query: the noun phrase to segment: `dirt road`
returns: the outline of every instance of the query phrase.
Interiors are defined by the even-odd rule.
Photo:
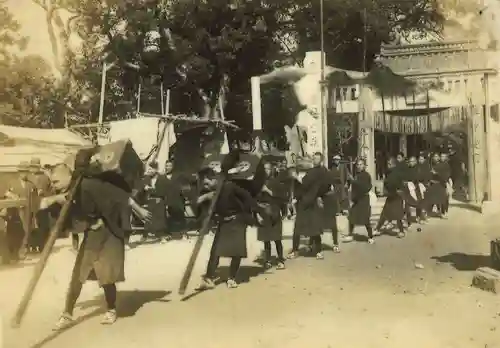
[[[302,258],[287,262],[287,270],[263,273],[252,261],[261,249],[253,232],[249,233],[249,258],[241,272],[241,278],[251,278],[238,289],[227,289],[224,284],[211,291],[200,293],[182,302],[175,294],[193,243],[176,241],[166,245],[143,245],[127,253],[127,281],[119,286],[119,313],[122,318],[112,327],[102,327],[99,322],[100,307],[103,303],[100,290],[90,282],[85,288],[75,315],[83,318],[76,326],[58,335],[51,335],[51,329],[60,314],[74,256],[65,244],[52,257],[22,328],[15,331],[4,326],[7,348],[108,347],[133,348],[145,347],[206,348],[330,347],[343,348],[448,348],[500,347],[500,303],[497,296],[470,288],[471,272],[488,261],[489,239],[498,227],[486,228],[480,214],[454,207],[446,221],[434,220],[419,232],[413,231],[403,240],[388,236],[378,237],[374,246],[361,242],[342,245],[341,254],[325,251],[325,260]],[[0,271],[0,309],[5,321],[10,317],[32,272],[31,266]],[[196,287],[208,256],[209,244],[207,240],[191,285]],[[287,223],[285,247],[291,247],[291,223]],[[331,236],[327,235],[324,243],[331,246]]]

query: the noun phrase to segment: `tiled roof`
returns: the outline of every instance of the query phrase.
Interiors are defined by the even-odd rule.
[[[380,59],[381,63],[389,67],[396,73],[402,75],[420,75],[438,73],[448,73],[472,70],[489,70],[488,55],[480,49],[475,42],[467,41],[459,41],[457,42],[434,42],[422,44],[404,45],[382,45]]]

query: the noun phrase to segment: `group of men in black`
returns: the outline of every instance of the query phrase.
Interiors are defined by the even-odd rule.
[[[375,234],[380,234],[382,228],[385,223],[395,221],[399,230],[398,235],[402,239],[405,235],[403,220],[406,220],[408,228],[414,221],[411,214],[411,208],[416,208],[416,221],[422,223],[426,221],[427,217],[432,215],[435,207],[437,208],[437,217],[445,218],[448,211],[450,198],[454,188],[451,169],[447,152],[438,153],[432,153],[428,161],[425,154],[421,152],[418,156],[411,156],[407,161],[402,153],[388,161],[388,173],[384,180],[384,190],[387,198],[375,230]]]
[[[306,171],[291,167],[285,169],[279,166],[274,168],[270,162],[264,164],[266,179],[259,192],[253,195],[229,180],[224,182],[216,209],[215,217],[219,225],[212,248],[206,274],[203,279],[200,289],[210,289],[214,287],[215,271],[220,257],[231,257],[229,278],[227,282],[228,287],[233,288],[238,286],[236,276],[242,258],[247,257],[246,240],[246,230],[248,225],[255,225],[257,229],[257,239],[264,244],[263,265],[265,269],[273,268],[271,249],[274,243],[277,254],[276,269],[280,270],[285,269],[285,260],[298,257],[302,237],[307,237],[308,241],[306,249],[320,260],[324,258],[322,250],[322,234],[328,230],[332,231],[334,252],[340,252],[337,219],[337,215],[342,212],[346,195],[346,186],[350,184],[352,205],[349,210],[350,227],[346,242],[351,238],[355,225],[365,225],[369,230],[369,241],[374,242],[370,225],[371,206],[369,194],[372,188],[371,178],[365,169],[365,163],[361,159],[357,164],[357,172],[354,176],[349,173],[345,181],[342,176],[346,171],[340,168],[340,158],[336,155],[333,167],[329,170],[323,164],[324,159],[322,153],[314,153],[312,160],[312,167]],[[294,205],[296,214],[294,225],[292,249],[285,257],[283,243],[283,221],[286,217],[290,203]],[[198,206],[213,198],[214,190],[217,184],[217,177],[210,170],[203,175],[204,190],[196,202]]]
[[[440,215],[446,215],[448,208],[448,184],[450,175],[445,156],[433,155],[430,165],[423,156],[411,157],[407,163],[401,156],[397,164],[391,160],[391,171],[384,182],[388,197],[377,228],[373,231],[370,222],[372,203],[372,181],[363,160],[356,161],[356,172],[352,174],[339,167],[339,157],[335,157],[334,166],[328,170],[323,164],[324,160],[322,153],[314,153],[312,168],[300,172],[294,167],[279,172],[269,163],[265,163],[265,179],[256,192],[241,186],[227,175],[233,168],[222,165],[220,174],[208,167],[198,172],[196,196],[191,203],[195,211],[202,217],[214,198],[218,195],[211,218],[217,227],[205,273],[200,289],[214,288],[220,257],[231,258],[229,276],[226,283],[229,288],[238,288],[237,276],[242,259],[247,257],[247,226],[257,226],[257,236],[264,246],[263,268],[267,269],[273,267],[271,252],[273,244],[277,250],[276,269],[285,269],[285,262],[298,256],[302,237],[308,237],[307,250],[319,260],[323,259],[322,234],[329,229],[333,237],[333,251],[339,252],[339,232],[336,216],[344,211],[348,187],[350,187],[348,214],[349,230],[343,241],[352,241],[355,226],[365,226],[368,233],[368,241],[371,245],[385,220],[396,220],[400,229],[400,237],[404,234],[402,221],[405,214],[410,225],[409,207],[414,206],[420,219],[424,220],[434,206],[438,206]],[[68,290],[64,312],[55,329],[63,329],[71,325],[73,310],[83,285],[88,280],[97,280],[104,291],[107,309],[103,324],[113,324],[116,320],[116,283],[124,280],[124,261],[126,245],[132,229],[131,218],[132,213],[145,223],[147,232],[151,231],[161,238],[160,232],[170,233],[176,229],[168,217],[184,218],[184,201],[179,182],[175,182],[171,162],[167,163],[165,175],[158,174],[155,165],[151,166],[142,184],[143,189],[130,189],[101,176],[91,174],[91,158],[99,148],[80,153],[75,162],[75,167],[66,186],[61,179],[51,182],[58,194],[51,202],[62,204],[72,186],[79,185],[72,202],[75,207],[73,218],[83,223],[84,238],[78,252]],[[283,243],[283,221],[291,205],[295,206],[296,215],[294,225],[292,249],[285,257]],[[146,193],[146,205],[142,206],[141,195]]]

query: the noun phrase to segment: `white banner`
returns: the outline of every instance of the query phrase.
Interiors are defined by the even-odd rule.
[[[294,85],[298,98],[302,104],[307,106],[305,110],[301,111],[297,116],[297,123],[299,126],[307,131],[307,139],[302,139],[304,145],[304,150],[306,154],[312,156],[315,152],[319,152],[323,153],[323,132],[322,128],[323,124],[321,117],[321,97],[320,74],[309,74]],[[307,140],[306,144],[303,140]]]

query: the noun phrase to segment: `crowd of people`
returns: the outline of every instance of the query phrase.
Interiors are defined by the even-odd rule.
[[[386,200],[378,222],[374,230],[371,223],[372,209],[375,200],[372,179],[366,169],[366,164],[363,159],[356,162],[355,173],[350,173],[346,166],[342,166],[340,156],[333,157],[333,166],[328,169],[323,165],[323,155],[317,152],[313,157],[313,167],[300,175],[296,168],[279,165],[273,167],[270,162],[265,164],[267,179],[259,195],[255,198],[238,192],[239,201],[245,201],[244,208],[236,203],[230,208],[223,205],[216,210],[220,216],[219,221],[240,221],[239,225],[234,222],[231,226],[231,233],[219,235],[211,254],[211,259],[216,260],[220,257],[228,257],[232,259],[230,276],[226,283],[230,287],[237,287],[236,272],[242,257],[246,257],[245,238],[245,227],[253,223],[257,225],[257,239],[264,243],[263,264],[265,268],[273,267],[271,255],[272,243],[277,248],[276,269],[285,269],[286,260],[298,257],[302,237],[308,237],[307,250],[319,260],[324,259],[322,237],[323,233],[331,231],[333,239],[333,252],[340,252],[340,242],[353,242],[355,226],[364,226],[367,232],[367,242],[371,244],[375,242],[374,238],[387,230],[388,224],[395,222],[399,230],[397,234],[399,238],[405,237],[407,229],[414,223],[423,224],[431,216],[445,218],[448,212],[450,196],[453,190],[453,183],[447,153],[433,154],[429,160],[424,154],[406,159],[402,154],[388,161],[388,171],[384,181],[384,189]],[[283,234],[283,220],[291,215],[295,213],[292,250],[285,256],[282,240]],[[257,207],[268,209],[264,216],[271,216],[262,224],[257,222],[247,215]],[[209,262],[209,267],[200,288],[207,289],[213,288],[214,262]],[[337,216],[344,213],[346,208],[348,217],[348,231],[340,237],[337,221]],[[207,174],[206,179],[206,190],[215,187],[214,174]],[[226,245],[224,252],[218,251],[217,246],[220,242]],[[227,245],[238,245],[240,249],[232,251]],[[202,201],[211,198],[206,192],[202,197]],[[226,202],[231,201],[231,193],[224,197]],[[239,235],[240,239],[236,241],[231,239]],[[416,216],[412,215],[412,210],[416,210]]]
[[[51,223],[51,218],[55,217],[57,213],[53,209],[39,209],[42,199],[53,194],[50,176],[50,169],[42,166],[39,158],[34,157],[28,162],[21,162],[18,166],[17,170],[18,174],[8,185],[8,189],[0,195],[0,198],[24,201],[24,209],[19,209],[14,207],[0,210],[0,216],[6,223],[3,243],[0,243],[2,250],[1,254],[4,262],[16,262],[26,258],[29,253],[39,253],[43,247],[49,231]]]
[[[340,242],[353,242],[355,226],[363,226],[367,232],[366,242],[373,244],[376,236],[386,231],[387,223],[395,222],[398,228],[397,237],[405,238],[406,229],[414,223],[424,223],[437,207],[437,217],[445,217],[448,211],[453,182],[447,153],[434,154],[428,158],[423,154],[406,159],[402,154],[388,161],[388,172],[384,179],[385,202],[376,228],[372,228],[371,220],[374,201],[373,182],[363,159],[356,160],[354,173],[350,171],[338,155],[333,157],[332,168],[325,168],[323,154],[315,153],[312,159],[312,168],[305,170],[287,166],[285,162],[278,163],[264,162],[265,180],[259,193],[253,194],[233,181],[209,168],[202,169],[195,177],[183,177],[175,173],[172,162],[165,163],[165,171],[161,173],[156,162],[150,163],[140,184],[129,193],[99,177],[85,176],[74,202],[78,208],[79,220],[86,221],[81,230],[86,233],[78,253],[71,279],[64,312],[56,328],[64,328],[71,323],[73,309],[86,280],[97,280],[103,289],[108,309],[103,324],[112,324],[116,319],[116,283],[124,280],[124,254],[132,231],[131,212],[144,224],[142,239],[146,241],[151,233],[159,241],[168,241],[174,233],[186,234],[186,212],[187,201],[197,217],[206,215],[211,201],[218,194],[211,219],[216,231],[200,289],[205,290],[214,288],[220,258],[230,258],[229,278],[225,281],[230,289],[238,287],[238,272],[242,259],[247,257],[247,226],[254,225],[257,229],[257,240],[263,243],[262,265],[264,269],[275,268],[282,271],[287,261],[298,257],[303,236],[307,238],[306,250],[318,260],[324,259],[322,236],[325,232],[332,233],[334,252],[340,252]],[[53,214],[49,208],[63,203],[76,174],[65,167],[66,175],[56,175],[57,169],[44,174],[36,159],[31,163],[20,165],[19,188],[13,187],[6,193],[7,197],[18,198],[27,193],[39,198],[39,209],[33,209],[32,217],[39,229],[48,230],[45,219]],[[283,220],[294,218],[292,249],[286,254],[283,243]],[[337,220],[339,214],[347,214],[348,228],[345,234],[340,235]],[[19,209],[13,209],[8,218],[9,225],[15,225],[14,210],[23,224]],[[30,245],[26,238],[32,233],[23,233],[23,241],[19,250]],[[184,188],[186,184],[194,188],[187,198]],[[89,158],[83,163],[74,168],[89,166]],[[271,258],[274,245],[277,257]],[[416,216],[411,215],[412,208],[416,210]]]

